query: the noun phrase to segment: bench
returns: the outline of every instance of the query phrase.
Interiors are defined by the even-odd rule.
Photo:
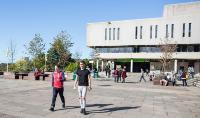
[[[19,77],[20,75],[23,81],[24,77],[24,76],[28,76],[28,73],[21,73],[15,72],[15,79],[19,79]]]
[[[36,76],[35,75],[35,80],[40,80],[40,77],[42,77],[44,82],[45,78],[45,77],[49,77],[49,74],[43,74],[41,73],[39,74]]]

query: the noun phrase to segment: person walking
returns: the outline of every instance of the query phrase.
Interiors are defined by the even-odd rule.
[[[141,76],[139,82],[143,81],[141,80],[143,79],[146,83],[146,81],[144,77],[144,72],[142,68],[141,69]]]
[[[187,86],[186,75],[186,74],[185,70],[182,74],[181,78],[183,83],[183,86]]]
[[[125,83],[125,79],[127,76],[125,68],[123,68],[121,75],[122,79],[122,83]]]
[[[118,78],[119,82],[123,81],[121,80],[122,72],[121,66],[118,70]]]
[[[118,74],[119,72],[117,68],[116,68],[113,73],[114,81],[115,82],[119,83],[117,82],[119,81]]]
[[[65,79],[64,72],[59,70],[60,66],[58,63],[55,67],[55,70],[52,74],[52,80],[53,94],[51,106],[49,110],[52,111],[54,111],[55,104],[57,96],[58,92],[59,93],[62,103],[62,108],[65,108],[65,99],[63,94],[64,90],[64,88],[63,83]]]
[[[85,63],[84,61],[80,61],[80,69],[77,69],[76,76],[77,74],[76,79],[74,83],[74,88],[75,90],[78,82],[78,89],[79,99],[81,110],[80,112],[84,114],[85,116],[86,114],[86,99],[87,89],[91,90],[92,89],[91,86],[91,81],[90,70],[89,72],[86,68],[85,70]]]

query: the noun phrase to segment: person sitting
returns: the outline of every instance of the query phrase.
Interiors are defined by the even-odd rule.
[[[160,80],[160,84],[163,85],[163,83],[166,87],[168,85],[168,81],[170,78],[169,73],[167,73],[167,75],[163,78]]]
[[[39,80],[40,78],[40,71],[36,68],[34,73],[35,79],[35,80]]]

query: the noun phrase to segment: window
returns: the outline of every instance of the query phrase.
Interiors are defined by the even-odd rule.
[[[183,30],[182,37],[185,37],[185,23],[183,23]]]
[[[137,35],[138,31],[137,32],[138,28],[136,26],[135,28],[135,39],[137,39]]]
[[[117,31],[117,40],[119,40],[120,36],[120,28],[118,28]]]
[[[188,37],[191,37],[191,23],[189,23],[189,31],[188,29],[189,33],[188,31]]]
[[[142,28],[144,27],[140,26],[140,39],[142,39]]]
[[[155,25],[155,38],[157,38],[158,25]]]
[[[150,26],[150,39],[152,39],[152,26]]]
[[[168,38],[168,24],[166,24],[166,36],[164,37]]]
[[[111,28],[109,28],[109,40],[111,40]]]
[[[171,24],[171,38],[174,38],[174,24]]]
[[[113,28],[113,40],[115,40],[115,28]]]
[[[107,40],[107,28],[105,28],[105,40]]]

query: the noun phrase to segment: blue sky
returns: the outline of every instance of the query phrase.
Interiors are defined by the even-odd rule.
[[[46,50],[48,50],[53,39],[61,30],[67,31],[72,37],[72,42],[74,42],[74,45],[71,49],[72,53],[78,52],[82,53],[82,58],[89,58],[90,52],[91,51],[86,45],[86,27],[87,23],[92,22],[96,22],[118,20],[134,19],[160,17],[162,16],[163,8],[165,4],[170,4],[186,2],[196,1],[198,0],[0,0],[0,63],[5,62],[8,60],[5,53],[6,49],[9,47],[11,39],[16,46],[16,54],[15,59],[17,60],[25,56],[29,56],[25,54],[26,51],[23,44],[26,44],[33,38],[35,33],[40,33],[46,44]]]

